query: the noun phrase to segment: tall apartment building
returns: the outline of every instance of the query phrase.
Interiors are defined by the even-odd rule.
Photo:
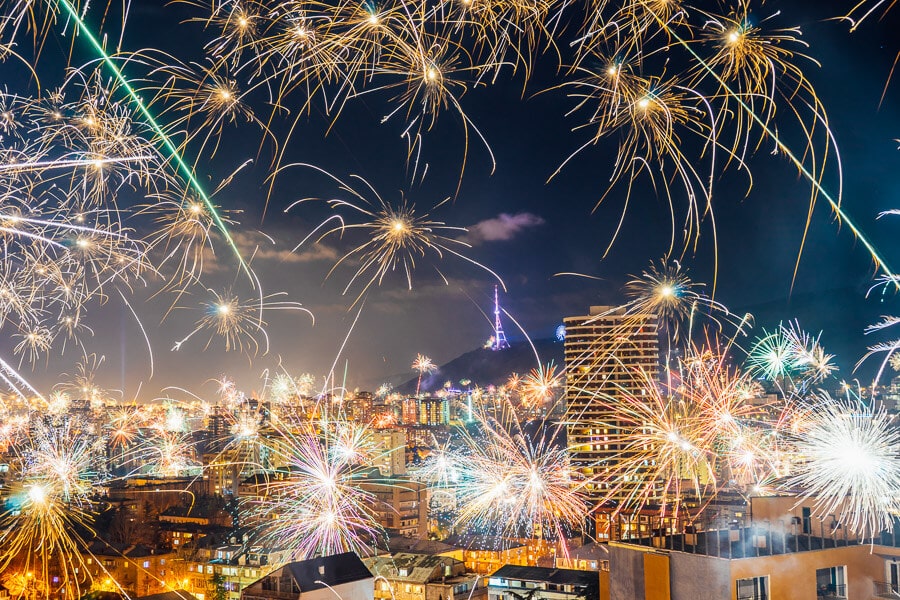
[[[564,320],[566,331],[564,346],[566,369],[566,416],[568,443],[572,464],[584,477],[600,481],[588,486],[586,491],[591,501],[599,503],[606,499],[612,501],[611,510],[628,510],[627,500],[636,489],[647,484],[638,475],[629,481],[604,481],[616,468],[626,444],[615,407],[624,394],[638,396],[646,392],[646,381],[656,380],[659,374],[659,342],[656,316],[628,314],[622,309],[605,306],[591,306],[589,315],[569,317]],[[606,537],[599,529],[596,535]]]
[[[368,478],[358,480],[357,484],[361,490],[369,494],[372,500],[371,508],[378,524],[391,535],[399,535],[413,538],[426,539],[428,531],[428,490],[424,483],[413,480],[406,476],[392,477],[381,477],[376,468]]]
[[[378,468],[382,476],[389,477],[401,476],[406,474],[406,446],[407,440],[405,430],[398,428],[393,428],[373,431],[374,445],[374,457],[371,462],[373,466]]]

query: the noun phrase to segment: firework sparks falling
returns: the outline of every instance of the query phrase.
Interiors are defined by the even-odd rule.
[[[837,401],[824,394],[819,397],[819,403],[795,439],[797,462],[788,483],[802,489],[800,498],[814,500],[816,514],[820,516],[833,515],[841,523],[862,536],[877,536],[881,531],[891,530],[897,510],[897,491],[900,487],[900,435],[882,410],[866,406],[861,403]]]
[[[371,510],[373,497],[360,488],[355,480],[358,474],[354,468],[357,452],[347,452],[347,432],[336,428],[337,423],[304,421],[292,425],[293,433],[282,432],[271,448],[274,463],[279,466],[278,470],[259,484],[256,499],[252,501],[251,512],[257,516],[259,537],[275,547],[291,549],[293,559],[302,560],[315,555],[326,555],[349,551],[365,554],[380,535]],[[366,437],[358,431],[351,436],[357,441]]]
[[[353,198],[353,202],[346,200],[331,200],[327,203],[334,209],[346,209],[367,220],[357,223],[347,223],[339,214],[329,217],[304,239],[295,250],[314,238],[318,243],[327,237],[357,231],[365,233],[365,241],[342,256],[330,271],[329,275],[344,263],[354,260],[360,264],[343,291],[345,295],[358,281],[362,286],[353,304],[358,303],[373,284],[380,286],[387,275],[397,270],[404,274],[408,288],[412,290],[412,277],[418,263],[430,255],[442,260],[445,253],[455,256],[488,272],[502,283],[499,276],[485,266],[464,256],[461,251],[469,247],[464,241],[448,236],[453,233],[465,233],[465,228],[448,226],[443,222],[431,220],[428,214],[417,214],[414,207],[404,198],[396,206],[383,199],[370,184],[360,177],[354,176],[375,199],[371,201],[362,193],[330,174],[313,167],[328,176]],[[310,198],[293,203],[287,210]]]
[[[94,509],[89,499],[94,489],[89,478],[93,458],[93,440],[82,424],[67,420],[57,423],[44,419],[29,435],[28,444],[17,457],[21,468],[21,475],[12,489],[0,519],[2,530],[0,534],[0,571],[14,566],[24,572],[32,572],[41,581],[46,582],[47,593],[63,593],[74,596],[81,595],[90,585],[81,551],[84,545],[83,535],[92,535],[91,526],[94,516]],[[50,573],[56,575],[58,583],[50,585]]]
[[[506,537],[527,537],[553,539],[564,539],[566,532],[580,526],[587,512],[584,490],[585,483],[569,465],[567,449],[557,439],[560,428],[545,423],[543,427],[534,423],[526,425],[519,423],[512,406],[508,406],[503,422],[479,413],[477,432],[463,435],[463,448],[457,458],[445,457],[447,482],[457,480],[459,508],[455,526],[471,531],[480,531]],[[454,465],[460,465],[458,473]]]

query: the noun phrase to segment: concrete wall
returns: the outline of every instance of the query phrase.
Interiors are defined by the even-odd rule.
[[[609,546],[610,560],[610,567],[609,580],[610,600],[645,600],[644,579],[644,563],[643,552],[635,546],[630,546],[626,548],[618,547],[612,542]]]
[[[767,497],[751,497],[750,502],[750,510],[753,523],[759,525],[764,525],[768,523],[773,530],[779,530],[791,531],[791,520],[795,517],[801,521],[794,528],[796,533],[802,533],[802,513],[804,507],[810,509],[809,526],[810,530],[808,533],[814,536],[833,537],[837,539],[854,538],[848,532],[841,528],[835,529],[834,524],[838,522],[837,517],[844,509],[843,503],[838,505],[834,514],[820,514],[816,509],[817,498],[799,499],[793,496],[771,496]]]
[[[715,599],[725,600],[732,597],[729,589],[731,585],[729,561],[725,559],[679,552],[671,552],[670,557],[670,564],[672,600],[686,600]]]
[[[835,548],[784,555],[731,560],[731,593],[728,597],[736,600],[736,587],[734,582],[738,579],[769,575],[769,597],[773,600],[817,600],[816,578],[816,570],[838,566],[846,566],[846,572],[848,600],[870,600],[873,592],[873,581],[885,581],[885,557],[900,555],[900,549],[864,545]]]

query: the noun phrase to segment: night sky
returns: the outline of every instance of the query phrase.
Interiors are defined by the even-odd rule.
[[[429,165],[424,181],[412,181],[402,120],[380,121],[389,110],[390,91],[350,100],[334,123],[315,102],[289,141],[285,163],[311,163],[348,182],[351,173],[366,178],[387,200],[405,196],[434,220],[469,229],[467,256],[499,273],[508,287],[500,302],[532,338],[550,337],[564,316],[584,314],[590,304],[619,303],[622,283],[668,252],[670,220],[668,205],[643,179],[636,187],[618,239],[603,259],[624,205],[621,184],[593,211],[606,189],[616,152],[615,134],[585,150],[548,183],[549,177],[588,134],[573,130],[580,118],[565,116],[573,104],[563,90],[547,90],[559,81],[553,57],[545,56],[524,90],[521,74],[468,90],[461,105],[489,143],[497,164],[494,174],[484,145],[471,138],[462,185],[455,195],[463,154],[463,133],[458,116],[448,110],[424,139],[420,166]],[[259,389],[261,372],[281,366],[291,373],[327,374],[361,305],[351,308],[360,286],[341,294],[355,269],[347,264],[326,277],[331,266],[360,239],[348,233],[290,251],[331,213],[323,202],[306,202],[285,213],[290,203],[306,197],[340,198],[338,186],[316,170],[298,165],[279,175],[263,218],[271,145],[258,152],[259,129],[245,123],[227,128],[219,151],[198,166],[206,181],[217,182],[247,160],[253,160],[215,200],[241,222],[235,236],[248,255],[259,245],[254,267],[267,293],[282,292],[315,313],[315,326],[303,313],[267,313],[270,353],[253,357],[224,352],[221,340],[198,335],[174,353],[169,349],[192,328],[195,310],[176,309],[160,324],[171,297],[147,299],[149,291],[136,290],[133,299],[152,340],[155,374],[150,378],[148,349],[130,311],[115,299],[88,312],[95,336],[84,340],[86,348],[106,357],[98,381],[130,398],[153,399],[171,385],[209,396],[215,388],[206,381],[227,374],[246,390]],[[733,167],[714,181],[714,208],[718,229],[718,271],[715,298],[737,313],[754,312],[759,327],[772,328],[781,319],[799,318],[802,328],[821,334],[825,349],[838,355],[842,377],[869,376],[875,361],[854,376],[850,370],[871,342],[862,331],[880,315],[898,313],[894,295],[865,297],[876,273],[871,258],[846,228],[838,225],[823,198],[816,207],[796,279],[792,280],[808,208],[810,186],[785,159],[765,144],[752,159],[753,185]],[[894,268],[900,268],[900,216],[877,218],[879,212],[900,207],[897,194],[900,76],[889,86],[881,107],[878,103],[900,45],[896,39],[898,11],[888,20],[871,19],[852,34],[847,23],[827,19],[845,11],[843,3],[766,2],[759,14],[780,13],[777,24],[801,27],[808,54],[822,64],[797,58],[826,108],[842,160],[844,179],[843,206]],[[372,389],[384,381],[411,378],[410,362],[421,352],[440,364],[481,345],[491,333],[490,312],[494,280],[487,272],[449,255],[438,261],[432,255],[419,262],[409,291],[402,273],[394,273],[370,291],[338,365],[339,379],[348,360],[348,386]],[[198,24],[170,25],[193,13],[185,6],[163,8],[143,0],[133,0],[125,48],[162,47],[186,59],[201,60],[198,45],[206,35]],[[704,221],[699,244],[685,253],[683,264],[712,291],[714,250],[709,219]],[[208,286],[251,293],[222,245],[220,254],[208,266]],[[38,384],[52,386],[60,372],[71,372],[79,354],[71,349],[26,373]],[[675,192],[676,221],[684,220],[684,197]],[[781,132],[790,147],[802,145],[789,127]],[[507,318],[507,336],[520,340],[524,334]],[[178,305],[196,310],[201,298],[185,297]],[[599,280],[555,275],[567,272],[585,273]],[[835,189],[834,162],[825,187]],[[287,129],[279,124],[272,132],[281,138]],[[445,286],[435,267],[450,281]]]

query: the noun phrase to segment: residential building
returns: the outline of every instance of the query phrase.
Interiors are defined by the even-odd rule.
[[[506,565],[491,575],[488,581],[488,600],[600,600],[600,578],[598,572],[541,567]]]
[[[401,414],[403,424],[408,425],[435,426],[447,426],[450,422],[450,400],[445,397],[408,398],[403,400]]]
[[[607,544],[594,542],[590,542],[581,546],[568,550],[568,552],[557,555],[555,561],[555,567],[562,569],[568,569],[594,571],[609,571],[609,549]]]
[[[383,477],[393,477],[406,475],[406,431],[397,427],[373,431],[374,447],[372,466],[378,468]]]
[[[241,600],[332,600],[339,598],[350,600],[374,600],[374,577],[355,553],[351,552],[289,563],[273,571],[245,588],[241,595]]]
[[[348,417],[357,422],[366,422],[370,421],[373,415],[374,396],[371,392],[365,391],[358,391],[347,398],[345,402],[345,411]]]
[[[167,591],[170,583],[174,583],[177,555],[173,552],[161,552],[154,548],[138,544],[110,544],[94,541],[86,550],[82,551],[82,561],[92,580],[102,585],[106,582],[116,582],[118,589],[132,597],[142,597]]]
[[[529,548],[525,542],[492,536],[472,535],[468,536],[452,536],[446,539],[444,543],[458,548],[462,551],[463,561],[467,570],[483,576],[487,576],[507,564],[525,566],[536,563],[529,558]]]
[[[683,532],[665,533],[663,529],[654,528],[649,536],[609,543],[610,600],[819,600],[865,600],[900,597],[900,534],[883,534],[872,539],[862,539],[853,535],[830,514],[820,519],[808,510],[813,501],[805,501],[796,507],[796,497],[753,498],[753,519],[747,527],[740,524],[712,529],[688,528]]]
[[[374,503],[372,507],[377,521],[389,534],[423,538],[427,537],[427,528],[428,490],[425,484],[406,477],[380,477],[378,469],[374,469],[368,478],[359,480],[358,486],[373,497]]]
[[[467,600],[471,598],[484,598],[484,583],[479,584],[480,576],[474,573],[468,572],[463,562],[447,556],[398,553],[362,559],[364,563],[377,579],[374,592],[376,600]]]
[[[621,413],[614,407],[625,394],[639,396],[646,394],[649,385],[657,379],[659,371],[659,342],[656,316],[630,313],[624,309],[604,306],[592,306],[588,315],[565,318],[566,334],[564,348],[566,367],[566,410],[567,436],[572,464],[588,481],[597,480],[602,483],[587,485],[585,491],[593,503],[610,502],[607,509],[613,512],[628,511],[632,509],[628,504],[629,499],[640,495],[636,491],[647,489],[648,483],[641,472],[632,473],[629,480],[603,482],[605,475],[616,470],[628,442],[621,428]],[[609,539],[611,531],[597,530],[597,539]],[[642,501],[656,499],[643,494]]]
[[[242,479],[242,470],[244,465],[241,461],[233,460],[229,453],[218,452],[203,454],[201,459],[204,466],[202,477],[203,486],[205,494],[222,496],[229,495],[237,495],[239,486]]]

